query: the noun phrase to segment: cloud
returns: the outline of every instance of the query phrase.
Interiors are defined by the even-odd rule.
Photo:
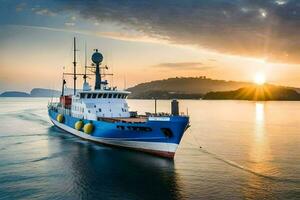
[[[128,31],[129,34],[123,33],[119,36],[117,31],[111,34],[111,30],[95,30],[104,34],[123,39],[129,38],[131,40],[135,37],[134,32],[137,32],[145,38],[151,38],[154,40],[163,40],[170,43],[192,45],[226,54],[230,54],[263,58],[269,61],[291,63],[300,63],[300,4],[299,0],[259,0],[255,1],[249,0],[171,0],[137,0],[113,0],[67,0],[39,1],[23,0],[24,4],[31,7],[33,12],[38,15],[55,16],[59,13],[63,13],[74,17],[67,20],[66,26],[75,25],[75,20],[79,19],[76,25],[82,23],[81,19],[85,19],[94,25],[90,31],[94,31],[102,22],[111,23],[115,26],[124,27],[124,32]],[[18,5],[15,10],[23,10],[22,6]],[[89,26],[80,26],[86,28]]]
[[[74,26],[77,25],[73,22],[65,22],[65,26]]]
[[[27,4],[24,2],[17,4],[16,9],[17,12],[19,12],[23,11],[26,7]]]
[[[97,36],[111,39],[128,41],[153,42],[151,43],[160,42],[149,38],[147,38],[142,36],[136,35],[137,36],[127,35],[122,33],[108,32],[97,32],[89,30],[83,30],[78,28],[78,27],[70,29],[69,30],[68,26],[71,27],[76,25],[76,23],[70,22],[65,22],[65,27],[61,28],[50,27],[44,26],[38,26],[18,25],[4,25],[3,27],[25,28],[28,29],[42,30],[60,32],[75,33],[93,36]]]
[[[214,68],[213,66],[202,66],[204,65],[200,62],[177,62],[173,63],[162,63],[152,66],[158,69],[165,69],[182,70],[188,70],[201,71],[208,70]]]
[[[95,35],[108,38],[119,40],[130,41],[149,42],[154,43],[161,43],[163,42],[159,40],[148,36],[147,35],[135,32],[126,32],[122,31],[124,32],[94,32],[94,36]]]
[[[71,16],[70,19],[72,21],[76,21],[76,16]]]
[[[52,17],[57,15],[58,14],[54,12],[49,10],[49,9],[37,7],[35,7],[31,9],[35,14],[40,15],[46,16],[50,16]]]
[[[89,1],[69,0],[62,1],[56,1],[60,6],[58,10],[78,12],[82,18],[96,20],[99,22],[106,21],[116,22],[129,28],[143,33],[150,37],[168,40],[171,43],[194,45],[223,53],[266,58],[271,61],[288,62],[293,62],[300,63],[300,53],[299,49],[300,35],[300,1],[292,0],[287,1],[281,0],[249,1],[250,0],[217,0],[205,1],[185,0],[162,1],[156,0],[152,1],[144,0],[135,1],[131,0],[126,1],[118,0],[113,1],[107,0],[91,0]]]

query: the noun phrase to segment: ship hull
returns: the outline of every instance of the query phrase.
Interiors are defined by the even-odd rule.
[[[112,123],[100,121],[82,120],[86,123],[92,123],[94,127],[94,130],[92,134],[87,134],[80,130],[75,130],[75,123],[80,119],[67,115],[64,116],[64,121],[62,124],[56,120],[58,113],[52,110],[49,110],[49,115],[50,119],[55,126],[65,131],[83,139],[105,145],[130,149],[152,154],[163,157],[170,158],[174,158],[176,150],[186,129],[188,126],[188,117],[177,116],[167,118],[170,120],[161,119],[162,121],[157,120],[153,121],[148,121],[144,123],[128,123],[122,122]],[[152,129],[148,132],[143,132],[130,130],[126,130],[128,126],[133,127],[147,127]],[[167,136],[160,130],[167,128],[172,131],[172,135]],[[120,130],[119,127],[125,127],[125,130]]]

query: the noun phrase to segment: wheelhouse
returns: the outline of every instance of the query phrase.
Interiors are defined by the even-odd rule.
[[[81,99],[125,99],[127,98],[129,93],[123,93],[125,92],[120,93],[114,92],[115,93],[105,92],[93,91],[95,92],[79,92],[79,94],[77,94],[77,98],[78,97]]]
[[[71,108],[73,116],[80,118],[87,119],[99,120],[102,118],[113,118],[111,117],[119,118],[130,117],[129,108],[126,99],[131,92],[120,90],[95,90],[93,91],[79,91],[76,95],[72,97],[72,104]]]

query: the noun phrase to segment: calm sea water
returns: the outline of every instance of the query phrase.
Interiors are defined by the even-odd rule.
[[[164,159],[141,153],[102,146],[78,139],[53,127],[48,118],[46,108],[48,99],[30,98],[0,98],[0,199],[131,199],[261,199],[300,199],[300,102],[258,102],[236,101],[211,101],[191,100],[179,101],[182,111],[188,110],[191,117],[191,127],[186,133],[178,150],[174,161]],[[154,109],[153,101],[145,100],[129,100],[131,109],[142,112]],[[169,112],[169,101],[158,101],[158,111]]]

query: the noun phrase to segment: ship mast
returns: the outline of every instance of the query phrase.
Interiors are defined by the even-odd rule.
[[[87,75],[87,46],[85,42],[85,69],[83,79],[84,79],[84,83],[86,83]]]
[[[87,74],[87,67],[88,69],[87,62],[87,46],[85,42],[85,64],[84,69],[83,80],[84,78],[83,86],[83,90],[85,91],[89,91],[90,89],[90,87],[88,83],[87,82],[87,77],[88,79]]]
[[[74,36],[74,59],[73,64],[74,68],[74,72],[73,76],[74,74],[73,80],[74,78],[74,95],[76,95],[76,78],[77,80],[76,73],[76,63],[77,65],[76,58],[76,39]]]

